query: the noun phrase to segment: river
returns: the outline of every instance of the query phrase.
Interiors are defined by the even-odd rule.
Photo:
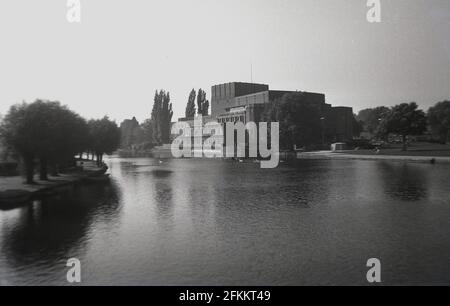
[[[66,194],[24,207],[0,212],[0,285],[66,285],[67,260],[74,257],[81,261],[82,285],[339,285],[366,284],[366,263],[369,258],[380,258],[383,284],[450,284],[450,165],[375,161],[341,160],[304,160],[293,166],[281,165],[275,169],[261,169],[257,163],[241,163],[220,160],[178,159],[160,161],[148,158],[124,159],[113,157],[107,160],[112,179],[110,183],[83,185]]]

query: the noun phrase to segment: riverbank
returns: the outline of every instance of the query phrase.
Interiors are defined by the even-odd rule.
[[[333,152],[331,151],[319,151],[317,152],[303,152],[297,154],[297,159],[342,159],[365,160],[374,160],[397,161],[413,162],[430,163],[450,163],[450,156],[436,156],[430,155],[426,156],[414,155],[406,155],[374,154],[373,151],[368,152],[348,151]]]
[[[23,176],[4,177],[0,178],[0,209],[10,208],[27,202],[37,197],[49,194],[52,194],[70,187],[79,182],[91,177],[96,177],[105,173],[107,168],[103,167],[98,167],[94,161],[83,161],[83,168],[72,172],[50,177],[48,181],[44,181],[37,179],[35,180],[35,184],[25,184]]]

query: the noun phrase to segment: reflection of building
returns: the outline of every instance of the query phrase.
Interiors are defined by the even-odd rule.
[[[288,93],[292,93],[292,91],[281,91],[269,90],[269,85],[260,84],[244,83],[235,82],[212,86],[211,93],[211,117],[221,123],[241,121],[245,123],[250,121],[259,122],[266,103],[270,103]],[[326,140],[331,142],[338,141],[344,141],[352,139],[353,135],[353,112],[351,107],[333,107],[329,104],[325,103],[325,94],[304,92],[305,98],[313,102],[321,105],[322,115],[323,120]]]

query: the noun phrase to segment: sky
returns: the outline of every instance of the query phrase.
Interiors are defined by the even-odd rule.
[[[235,81],[269,84],[271,89],[320,92],[325,94],[327,102],[337,106],[352,106],[355,112],[365,108],[414,101],[425,109],[437,102],[450,98],[450,0],[381,0],[381,23],[369,23],[365,17],[369,8],[365,0],[123,0],[81,0],[81,23],[69,23],[66,18],[68,8],[65,0],[1,0],[0,5],[0,114],[5,114],[11,105],[23,101],[31,102],[38,98],[60,101],[87,118],[98,118],[107,115],[118,122],[134,116],[140,121],[149,118],[155,90],[164,89],[170,92],[174,110],[174,120],[183,116],[189,92],[193,88],[205,88],[209,99],[212,85]]]

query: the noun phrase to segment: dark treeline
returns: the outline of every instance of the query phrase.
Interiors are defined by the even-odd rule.
[[[35,168],[38,163],[40,180],[48,180],[48,175],[57,176],[60,169],[73,163],[75,155],[85,152],[89,152],[96,157],[98,165],[102,164],[103,155],[112,153],[118,147],[120,140],[120,131],[116,124],[105,117],[103,119],[87,121],[79,115],[56,101],[50,101],[36,100],[36,102],[13,105],[3,119],[0,128],[0,136],[3,143],[19,155],[23,162],[27,183],[33,183]]]
[[[438,138],[441,143],[445,144],[448,140],[450,132],[450,101],[446,101],[438,102],[426,111],[420,110],[415,102],[399,104],[389,108],[383,106],[361,110],[356,117],[356,119],[361,127],[361,130],[373,135],[373,138],[386,139],[389,134],[393,134],[401,136],[403,144],[403,149],[407,150],[407,137],[421,135],[427,132],[434,138]]]

